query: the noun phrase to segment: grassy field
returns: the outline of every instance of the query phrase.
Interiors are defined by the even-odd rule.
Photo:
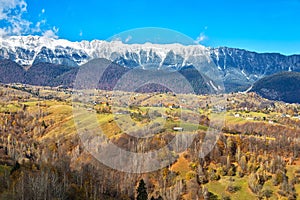
[[[11,171],[12,167],[4,165],[0,165],[0,176],[6,172],[7,173],[9,173]]]
[[[212,181],[205,185],[208,189],[211,192],[219,197],[220,200],[222,197],[223,196],[231,196],[229,197],[233,200],[245,200],[256,199],[255,195],[250,191],[248,187],[247,178],[243,178],[233,177],[233,181],[229,179],[231,178],[227,176],[223,176],[219,181]],[[226,191],[226,189],[228,185],[230,185],[235,186],[240,188],[237,192],[232,194]]]
[[[300,170],[300,165],[289,165],[291,166],[287,166],[287,175],[289,178],[290,179],[296,175],[298,175],[299,177],[300,174],[298,174],[295,172]],[[297,200],[300,200],[300,184],[295,184],[295,188],[297,195],[298,193]]]
[[[248,177],[244,177],[242,178],[236,177],[222,176],[220,180],[218,181],[213,181],[206,184],[205,185],[208,189],[209,191],[218,196],[219,200],[220,199],[224,196],[229,196],[233,200],[248,200],[257,199],[257,197],[252,193],[248,187]],[[267,181],[266,181],[262,189],[262,191],[267,190],[271,190],[273,193],[269,200],[288,199],[283,197],[282,197],[277,193],[279,190],[279,186],[273,186],[272,179]],[[300,167],[296,165],[291,165],[293,166],[287,166],[287,176],[291,179],[295,173],[295,171],[300,169]],[[239,190],[235,193],[229,193],[226,189],[229,185],[237,187],[239,187]],[[295,187],[296,191],[298,195],[297,200],[300,199],[299,195],[300,193],[300,184],[296,184]]]

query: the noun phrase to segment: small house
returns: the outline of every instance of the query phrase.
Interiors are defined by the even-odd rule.
[[[176,131],[182,132],[184,130],[183,127],[173,127],[173,130]]]

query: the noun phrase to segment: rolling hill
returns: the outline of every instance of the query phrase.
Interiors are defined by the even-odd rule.
[[[265,77],[255,83],[252,89],[252,91],[256,92],[262,96],[269,99],[282,101],[290,103],[300,103],[300,73],[296,72],[282,72],[276,74]]]

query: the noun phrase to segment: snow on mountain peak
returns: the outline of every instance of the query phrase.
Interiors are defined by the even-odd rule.
[[[22,65],[31,65],[36,62],[49,62],[57,64],[77,65],[81,65],[94,58],[105,58],[113,61],[116,59],[132,59],[137,65],[141,65],[145,64],[144,59],[149,62],[156,61],[162,65],[164,61],[171,51],[179,58],[181,56],[186,63],[187,58],[193,55],[206,53],[208,52],[206,47],[199,45],[192,45],[186,46],[177,43],[171,44],[154,44],[150,43],[140,44],[125,44],[120,41],[111,41],[111,42],[100,40],[73,42],[63,39],[55,39],[42,36],[12,36],[5,38],[0,38],[0,58],[4,58],[13,60]],[[145,56],[147,58],[141,58]]]

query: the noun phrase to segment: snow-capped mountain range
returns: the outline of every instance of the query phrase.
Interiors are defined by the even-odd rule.
[[[44,62],[75,66],[79,66],[87,62],[92,59],[99,58],[105,58],[109,60],[117,60],[122,58],[131,62],[131,65],[136,65],[143,66],[149,64],[158,64],[160,67],[164,65],[173,65],[179,68],[188,64],[188,58],[196,54],[204,55],[206,53],[208,57],[209,55],[208,49],[199,45],[185,46],[178,44],[168,44],[164,45],[147,43],[143,44],[125,44],[120,41],[115,41],[109,42],[101,40],[74,42],[62,39],[55,39],[38,36],[12,36],[4,39],[0,39],[1,58],[11,59],[21,65],[31,65],[35,63]]]
[[[184,67],[193,65],[197,68],[206,65],[214,66],[220,73],[228,90],[232,90],[240,87],[245,88],[249,86],[257,80],[267,75],[282,71],[300,71],[300,55],[285,56],[277,53],[257,53],[239,49],[223,47],[217,48],[211,48],[198,45],[191,45],[187,46],[179,44],[153,44],[149,43],[141,44],[125,44],[120,41],[113,41],[109,42],[100,40],[73,42],[62,39],[55,39],[38,36],[12,36],[5,38],[0,38],[0,59],[9,59],[23,66],[29,66],[40,63],[46,63],[59,64],[73,67],[82,65],[95,58],[104,58],[113,61],[118,64],[130,68],[141,67],[144,69],[164,69],[179,70]]]

